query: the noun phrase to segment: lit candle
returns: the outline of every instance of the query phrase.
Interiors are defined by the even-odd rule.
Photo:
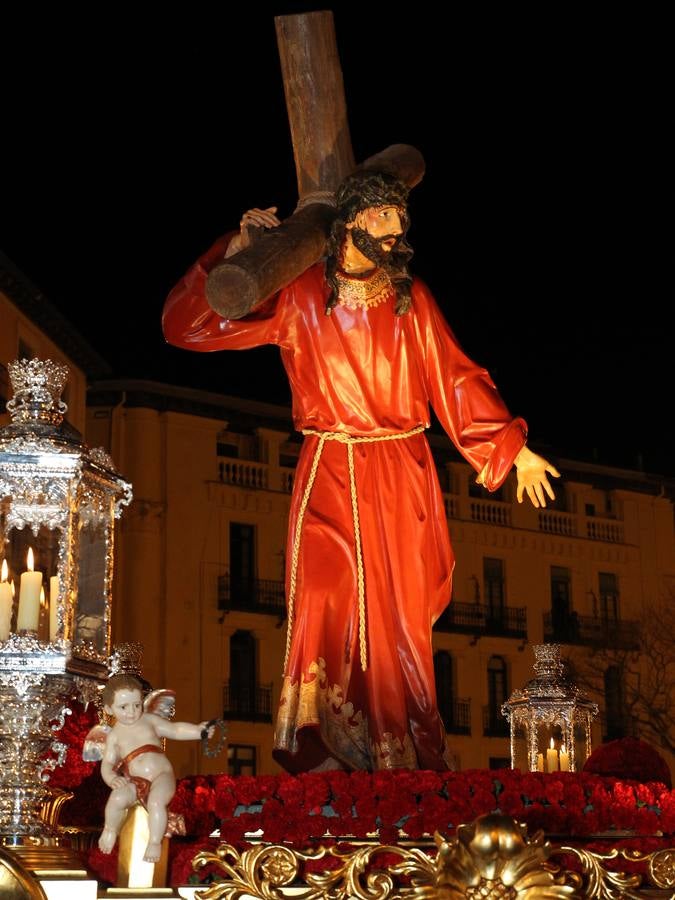
[[[27,571],[21,573],[17,622],[17,632],[26,631],[37,632],[39,623],[40,603],[40,592],[42,585],[42,572],[34,571],[34,561],[32,548],[29,548],[27,556]]]
[[[558,751],[554,747],[554,742],[552,737],[550,740],[550,748],[546,752],[546,767],[548,772],[558,771],[559,766],[558,763]]]
[[[569,771],[569,755],[566,751],[564,743],[561,747],[560,756],[560,771]]]
[[[1,569],[0,594],[0,642],[8,639],[10,631],[13,606],[13,598],[11,585],[7,582],[8,572],[7,561],[3,560]]]
[[[537,771],[542,772],[544,772],[544,760],[543,753],[538,753],[537,756]]]
[[[49,626],[49,640],[53,641],[56,639],[58,623],[57,616],[59,589],[59,577],[56,575],[50,577],[50,603]]]
[[[44,586],[41,586],[40,591],[40,610],[38,632],[38,636],[40,640],[44,640],[47,627],[46,619],[48,616],[48,605],[45,593]]]

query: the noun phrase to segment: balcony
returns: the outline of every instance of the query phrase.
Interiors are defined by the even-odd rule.
[[[488,705],[483,707],[483,735],[489,737],[510,737],[510,726],[508,720],[500,713],[498,708]]]
[[[218,579],[218,609],[227,612],[232,610],[245,611],[278,616],[283,619],[286,614],[284,582],[261,579],[247,579],[233,578],[229,575],[220,575]]]
[[[576,614],[554,616],[548,612],[544,616],[544,641],[572,645],[629,650],[640,650],[640,623],[636,620],[623,621],[586,616],[580,616]]]
[[[290,467],[283,466],[275,467],[261,462],[234,459],[227,457],[219,457],[218,467],[219,479],[222,483],[253,490],[271,490],[292,493],[295,470]]]
[[[439,709],[446,731],[451,734],[462,735],[471,735],[470,699],[458,699],[446,702],[439,701]]]
[[[538,525],[539,531],[551,534],[573,537],[578,535],[577,523],[575,515],[565,512],[553,510],[539,510],[538,515]]]
[[[623,525],[615,520],[611,519],[592,517],[586,518],[586,537],[592,540],[615,543],[622,543],[624,539]]]
[[[505,527],[511,526],[511,504],[499,501],[495,501],[473,498],[470,501],[470,512],[471,520],[482,523]]]
[[[526,608],[516,608],[510,607],[492,608],[486,605],[471,603],[462,603],[452,601],[433,627],[438,631],[472,634],[480,636],[497,636],[519,638],[525,638],[527,634]]]
[[[223,686],[223,716],[225,720],[231,720],[272,723],[272,684],[262,685],[239,684],[230,682],[226,682]]]

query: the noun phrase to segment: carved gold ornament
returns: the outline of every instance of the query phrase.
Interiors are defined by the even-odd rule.
[[[284,897],[283,888],[299,882],[303,862],[331,856],[342,861],[342,866],[323,873],[305,873],[304,879],[307,889],[294,895],[302,900],[318,900],[329,897],[333,900],[382,900],[407,897],[423,900],[453,900],[467,897],[493,899],[538,900],[581,896],[577,891],[582,879],[573,873],[562,873],[546,862],[551,849],[541,832],[528,840],[525,827],[504,815],[481,816],[473,824],[460,826],[456,840],[448,841],[436,834],[438,852],[434,859],[421,849],[382,845],[366,846],[345,853],[334,847],[302,852],[278,845],[260,845],[240,854],[229,844],[221,844],[215,853],[201,852],[192,863],[195,870],[215,863],[228,880],[211,885],[198,895],[205,900],[235,900],[246,895],[269,900]],[[400,861],[386,869],[376,869],[376,857],[383,853],[399,857]]]
[[[336,846],[301,852],[286,846],[259,844],[241,853],[225,842],[214,852],[200,852],[193,861],[195,871],[213,863],[219,870],[219,880],[198,891],[199,900],[238,900],[245,897],[275,900],[291,896],[299,900],[457,900],[464,898],[478,900],[554,900],[558,898],[596,898],[600,900],[636,899],[647,896],[672,899],[675,885],[675,847],[644,854],[637,850],[616,849],[605,855],[569,846],[549,845],[540,831],[530,838],[525,825],[508,816],[489,814],[457,829],[457,835],[452,841],[435,834],[437,853],[433,856],[425,849],[367,843],[343,852]],[[608,871],[603,864],[616,859],[645,863],[649,885],[644,885],[641,874]],[[304,872],[304,863],[331,857],[342,864],[321,873]],[[553,859],[565,855],[576,856],[582,872],[563,870]],[[399,859],[386,867],[377,867],[382,854]]]

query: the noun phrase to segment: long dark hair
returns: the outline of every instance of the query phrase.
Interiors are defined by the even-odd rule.
[[[394,205],[399,211],[403,233],[390,253],[382,253],[373,248],[376,257],[373,261],[389,275],[396,295],[395,313],[400,316],[410,310],[412,277],[408,269],[408,263],[414,252],[406,240],[409,223],[407,208],[408,186],[388,173],[364,169],[347,177],[336,191],[337,216],[333,223],[327,246],[326,279],[331,290],[325,306],[328,315],[338,302],[338,282],[336,274],[340,267],[340,255],[347,232],[347,224],[353,222],[358,213],[367,209]]]

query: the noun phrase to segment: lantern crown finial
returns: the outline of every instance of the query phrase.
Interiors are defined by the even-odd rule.
[[[68,407],[60,398],[70,372],[67,366],[50,360],[40,360],[35,358],[16,360],[8,364],[8,371],[14,393],[13,397],[7,404],[7,409],[11,416],[13,424],[39,423],[55,426],[60,426]]]

